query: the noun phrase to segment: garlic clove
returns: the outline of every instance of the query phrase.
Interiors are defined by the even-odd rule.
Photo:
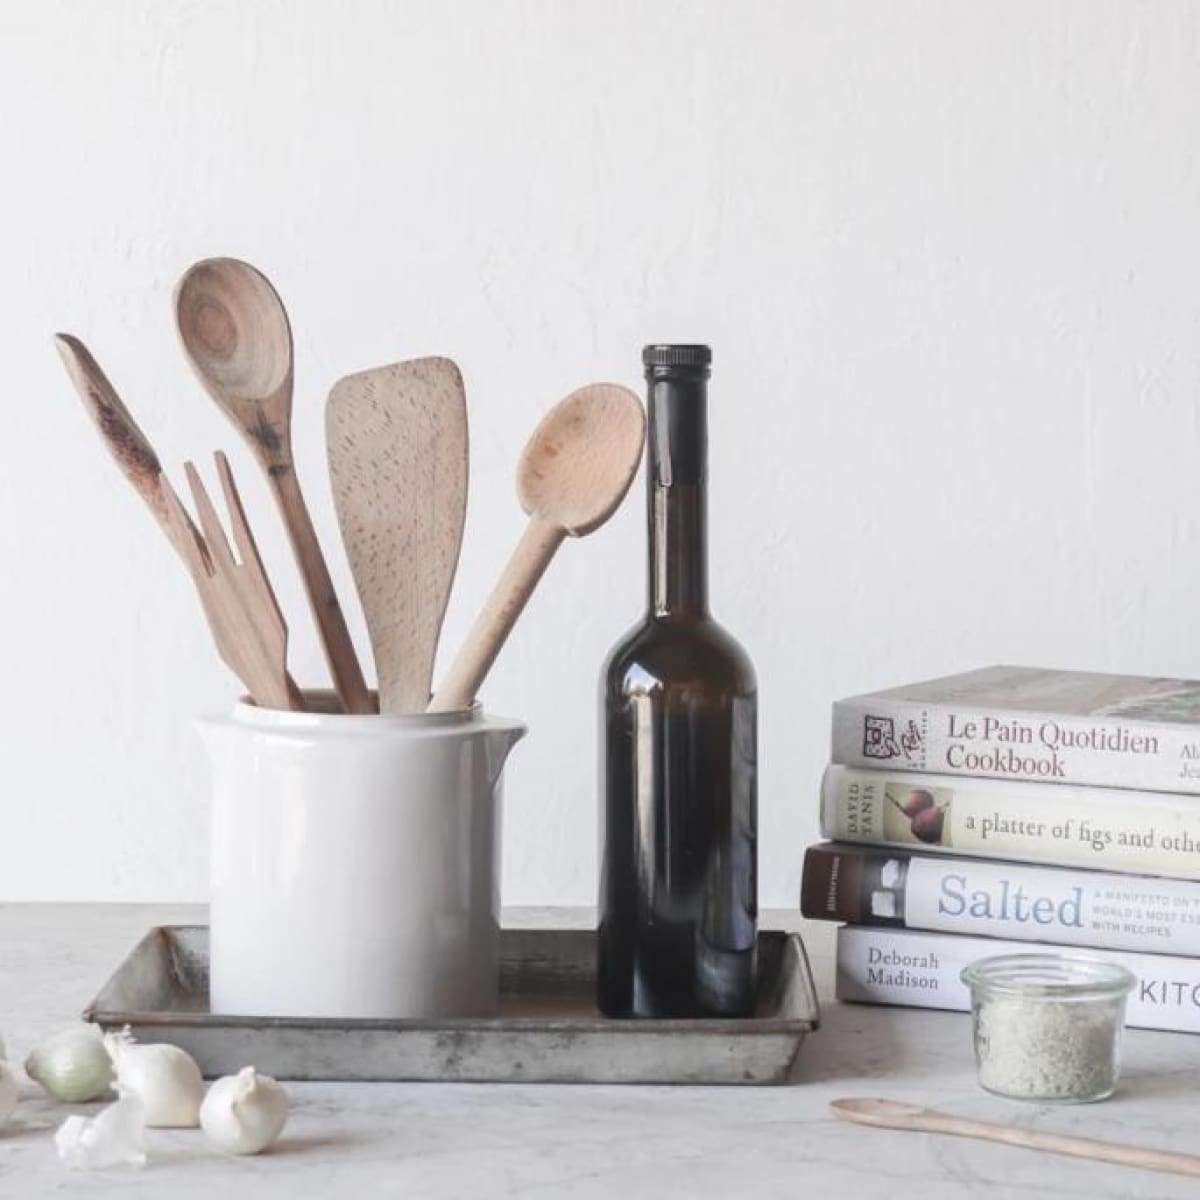
[[[127,1164],[141,1167],[147,1161],[144,1146],[146,1122],[144,1105],[134,1097],[126,1097],[105,1108],[92,1119],[76,1115],[68,1118],[55,1134],[55,1144],[60,1158],[71,1169],[93,1169]]]
[[[0,1125],[4,1124],[17,1105],[19,1093],[16,1074],[8,1063],[0,1059]]]
[[[55,1099],[71,1103],[91,1101],[109,1095],[114,1075],[111,1061],[99,1031],[93,1027],[78,1027],[66,1030],[40,1043],[30,1054],[25,1063],[25,1072]]]
[[[134,1041],[127,1026],[123,1031],[104,1035],[104,1043],[116,1073],[115,1087],[119,1097],[135,1096],[145,1107],[146,1125],[153,1128],[178,1127],[195,1127],[198,1123],[200,1106],[204,1096],[203,1077],[193,1058],[183,1049],[167,1043],[141,1044]]]
[[[256,1154],[270,1146],[280,1135],[288,1117],[288,1103],[285,1091],[274,1078],[256,1073],[254,1066],[247,1066],[235,1076],[222,1077],[211,1085],[200,1110],[200,1124],[207,1138],[221,1151],[232,1154]]]

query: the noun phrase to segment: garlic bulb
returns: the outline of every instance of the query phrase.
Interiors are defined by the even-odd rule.
[[[60,1158],[72,1169],[100,1168],[125,1164],[141,1166],[147,1161],[144,1146],[145,1127],[145,1108],[139,1100],[130,1095],[105,1108],[92,1119],[76,1115],[68,1118],[55,1134],[55,1145]]]
[[[212,1083],[200,1111],[200,1124],[206,1136],[218,1149],[231,1154],[256,1154],[272,1144],[282,1131],[288,1117],[288,1101],[283,1088],[271,1077],[257,1074],[254,1067],[248,1065],[235,1076],[224,1077]]]
[[[0,1126],[4,1123],[12,1113],[16,1106],[18,1099],[18,1086],[15,1073],[6,1061],[0,1060]]]
[[[92,1027],[78,1027],[63,1031],[41,1043],[31,1052],[25,1063],[25,1072],[55,1099],[66,1102],[86,1102],[106,1096],[110,1091],[113,1079],[113,1066],[99,1030]]]
[[[148,1127],[195,1127],[198,1123],[199,1110],[204,1092],[202,1075],[196,1063],[187,1052],[171,1044],[137,1044],[127,1028],[121,1032],[105,1034],[104,1042],[116,1072],[115,1087],[120,1098],[137,1097],[145,1107],[145,1122]]]

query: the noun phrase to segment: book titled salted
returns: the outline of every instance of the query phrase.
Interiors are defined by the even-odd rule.
[[[822,781],[821,828],[824,836],[834,841],[889,845],[928,851],[1200,880],[1200,796],[1028,782],[829,766]]]
[[[1031,952],[1025,943],[905,929],[845,926],[837,932],[836,997],[841,1000],[888,1005],[970,1011],[970,993],[959,977],[969,963],[991,955]],[[1119,963],[1134,973],[1137,982],[1128,999],[1127,1023],[1134,1027],[1200,1033],[1200,959],[1097,950],[1077,953]]]
[[[899,927],[1055,944],[1200,957],[1200,883],[1176,880],[917,853],[892,849],[826,843],[806,850],[801,887],[801,907],[804,917],[890,927]]]
[[[842,700],[833,706],[833,762],[846,765],[1180,792],[1200,793],[1200,681],[1126,676],[1008,666],[992,667]]]

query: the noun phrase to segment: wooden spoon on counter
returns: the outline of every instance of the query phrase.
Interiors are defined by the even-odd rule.
[[[858,1124],[902,1130],[947,1134],[990,1141],[1073,1157],[1195,1176],[1200,1174],[1200,1157],[1156,1150],[1151,1148],[1045,1132],[963,1118],[911,1104],[876,1098],[847,1098],[833,1101],[830,1107],[838,1118]]]
[[[420,713],[429,702],[434,657],[459,555],[467,501],[468,456],[466,399],[461,374],[451,359],[433,357],[392,364],[343,378],[331,390],[326,409],[327,451],[339,524],[371,638],[378,681],[380,711],[385,714]]]
[[[217,461],[243,563],[234,565],[210,505],[199,507],[209,535],[207,542],[176,498],[162,470],[157,454],[87,347],[73,335],[56,334],[54,343],[77,391],[117,465],[145,503],[192,576],[222,660],[236,673],[256,703],[264,707],[303,709],[302,695],[286,669],[286,627],[274,598],[223,455]],[[264,653],[251,653],[246,647],[264,644],[271,648]],[[223,595],[236,592],[233,604]],[[225,553],[218,561],[217,552],[224,548]]]
[[[626,388],[611,384],[593,384],[575,391],[549,411],[536,428],[522,454],[517,471],[518,498],[531,520],[427,710],[440,713],[468,707],[535,587],[565,536],[582,537],[599,528],[615,511],[630,486],[641,457],[645,431],[645,413],[639,398]]]
[[[291,436],[291,413],[294,376],[292,334],[283,303],[266,277],[249,264],[230,258],[214,258],[194,264],[181,279],[175,294],[176,323],[186,355],[204,388],[242,433],[268,477],[292,545],[338,695],[347,713],[367,713],[375,710],[294,469]]]

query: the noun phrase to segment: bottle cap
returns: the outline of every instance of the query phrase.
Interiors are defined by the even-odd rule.
[[[696,370],[706,370],[711,366],[712,354],[709,346],[701,344],[653,344],[643,347],[642,358],[645,369],[666,368],[675,367]]]

